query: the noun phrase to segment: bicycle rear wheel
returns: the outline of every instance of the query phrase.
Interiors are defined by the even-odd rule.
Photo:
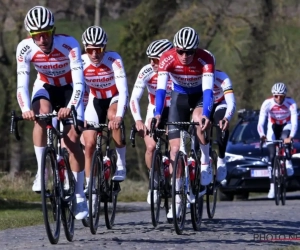
[[[274,191],[275,195],[275,204],[278,205],[279,205],[281,193],[281,182],[280,178],[281,172],[280,173],[281,169],[280,160],[278,157],[275,157],[274,161],[273,174]]]
[[[109,157],[111,161],[111,168],[109,180],[106,180],[106,188],[107,188],[106,192],[108,195],[104,201],[105,222],[106,224],[107,229],[112,229],[115,219],[117,201],[117,197],[120,190],[120,187],[119,182],[115,182],[111,180],[116,170],[117,155],[115,150],[111,149],[109,152]]]
[[[212,162],[213,177],[212,182],[208,185],[207,189],[208,188],[206,195],[206,200],[207,214],[210,219],[214,218],[216,207],[218,191],[218,188],[216,179],[217,169],[217,158],[218,158],[217,154],[215,150],[212,150],[211,158]]]
[[[42,156],[41,181],[41,190],[42,206],[44,222],[47,235],[49,240],[51,244],[57,244],[60,236],[61,211],[60,184],[60,180],[56,178],[60,175],[58,175],[58,169],[56,157],[56,153],[54,148],[46,147],[44,151]]]
[[[92,159],[91,174],[88,188],[88,192],[89,202],[88,200],[89,208],[89,220],[90,230],[92,234],[96,234],[99,223],[100,210],[101,202],[102,188],[103,178],[103,174],[102,172],[103,168],[102,153],[99,151],[95,150]]]
[[[75,178],[71,170],[69,162],[69,156],[68,152],[66,148],[62,148],[62,153],[65,165],[65,178],[63,183],[61,183],[64,194],[64,198],[62,202],[61,210],[62,210],[61,218],[63,225],[65,235],[68,241],[72,241],[74,236],[74,223],[75,219],[72,212],[73,204],[73,200],[75,196]]]
[[[172,206],[173,222],[176,233],[180,235],[183,231],[185,223],[186,215],[186,191],[185,182],[187,175],[186,177],[185,168],[185,155],[182,151],[178,151],[176,155],[174,163],[172,179]]]
[[[152,223],[154,227],[158,227],[157,226],[159,222],[160,211],[161,197],[161,163],[162,165],[161,155],[160,151],[156,150],[155,150],[152,158],[150,178],[150,188],[151,188],[150,192],[151,204],[150,203],[151,211],[151,215]],[[157,199],[157,201],[155,201],[155,200],[155,195]]]

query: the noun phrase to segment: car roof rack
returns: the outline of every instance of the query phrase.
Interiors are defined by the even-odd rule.
[[[238,115],[238,118],[244,120],[249,120],[258,119],[259,114],[260,110],[253,110],[241,109],[237,111]]]

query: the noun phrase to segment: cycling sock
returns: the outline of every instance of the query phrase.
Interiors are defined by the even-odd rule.
[[[86,178],[86,187],[88,187],[89,183],[90,177],[86,177],[85,180]]]
[[[117,163],[116,161],[117,168],[118,170],[122,170],[125,169],[126,163],[125,157],[126,151],[126,146],[125,146],[121,148],[116,147],[117,159]]]
[[[40,176],[41,172],[41,164],[43,152],[45,148],[45,147],[34,146],[35,153],[37,161],[37,175]]]
[[[83,191],[84,181],[84,171],[78,172],[76,172],[72,171],[73,174],[76,182],[75,189],[76,198],[77,197],[84,197],[85,195]]]
[[[225,165],[226,161],[225,162],[225,158],[222,158],[218,157],[217,165]]]
[[[204,145],[200,144],[201,154],[201,163],[204,164],[208,164],[210,160],[209,155],[209,144]]]

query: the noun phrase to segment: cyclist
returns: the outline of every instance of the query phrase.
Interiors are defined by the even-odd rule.
[[[150,130],[150,124],[151,120],[154,116],[155,102],[155,93],[157,85],[157,74],[159,59],[164,52],[172,48],[173,48],[173,44],[167,39],[153,41],[147,48],[146,53],[150,63],[143,67],[140,71],[136,80],[132,93],[130,101],[130,108],[136,124],[136,129],[141,132],[145,142],[146,147],[145,158],[146,165],[149,170],[151,169],[152,157],[156,146],[156,142],[147,134],[147,129]],[[145,87],[148,91],[148,99],[149,103],[147,109],[147,114],[144,124],[140,113],[140,107],[139,102],[143,94]],[[166,101],[164,107],[162,118],[164,120],[168,119],[167,118],[170,104],[171,82],[172,81],[168,81]],[[150,205],[150,189],[147,197],[147,201]],[[157,198],[155,193],[154,197]]]
[[[259,119],[257,128],[259,134],[262,141],[269,140],[267,141],[283,139],[285,148],[287,149],[286,152],[290,152],[287,154],[286,167],[288,176],[292,176],[294,172],[291,160],[290,146],[293,138],[297,130],[298,126],[298,121],[297,106],[295,101],[291,97],[286,97],[287,91],[287,86],[283,83],[279,82],[274,84],[271,90],[273,97],[265,100],[262,105],[260,111]],[[270,189],[268,194],[268,198],[274,198],[274,185],[272,175],[272,167],[274,163],[275,153],[275,143],[266,143],[269,151],[269,167]],[[265,136],[264,125],[266,118],[268,118],[267,130],[267,134]]]
[[[120,126],[127,107],[128,99],[128,91],[126,75],[122,60],[119,54],[113,51],[106,51],[107,35],[105,31],[100,26],[91,26],[86,29],[82,36],[82,40],[86,53],[82,56],[84,71],[84,75],[87,91],[89,94],[88,102],[85,111],[85,120],[97,123],[106,123],[106,117],[109,119],[108,128],[112,130],[112,136],[115,143],[117,155],[117,169],[112,179],[119,182],[123,181],[126,176],[126,164],[125,160],[126,146],[123,145]],[[92,157],[96,143],[96,131],[92,130],[85,130],[83,133],[85,148],[85,165],[86,185],[88,186],[90,175],[90,169]]]
[[[54,109],[58,109],[58,119],[67,119],[70,115],[71,109],[71,105],[75,105],[78,116],[78,124],[83,127],[84,116],[82,99],[84,84],[81,57],[81,52],[79,44],[73,37],[65,35],[55,35],[54,17],[52,12],[48,9],[42,6],[35,6],[27,12],[24,22],[25,27],[31,37],[21,41],[18,45],[16,53],[17,67],[17,99],[22,112],[23,118],[27,120],[35,120],[35,114],[42,114],[51,112]],[[64,121],[64,133],[65,131],[64,143],[69,152],[69,158],[72,171],[76,180],[74,214],[76,219],[82,219],[86,217],[88,213],[86,201],[83,191],[84,171],[83,173],[84,160],[84,156],[79,143],[79,136],[76,132],[70,118]],[[44,123],[39,121],[35,121],[33,130],[33,142],[38,165],[38,169],[32,190],[38,192],[41,190],[41,161],[43,152],[46,145],[46,127]],[[30,68],[31,61],[38,73],[37,78],[34,83],[31,100],[28,92]]]
[[[202,126],[197,126],[197,136],[200,140],[201,156],[201,185],[208,185],[212,179],[212,170],[209,155],[209,145],[205,139],[204,132],[210,130],[210,121],[209,119],[213,103],[213,89],[215,65],[214,56],[208,51],[198,48],[199,42],[199,37],[196,31],[190,27],[184,27],[175,34],[173,43],[175,47],[162,55],[159,62],[156,98],[156,105],[155,116],[158,121],[157,125],[159,124],[164,104],[168,79],[170,78],[173,82],[172,86],[171,101],[168,118],[168,122],[181,122],[190,120],[190,108],[194,109],[192,116],[193,121],[201,123],[203,117],[206,123]],[[170,168],[171,173],[173,169],[172,166],[175,156],[179,149],[180,145],[180,130],[175,126],[168,126],[168,135],[170,142],[170,157],[171,161]],[[177,191],[181,184],[180,179],[177,179],[175,184]],[[169,209],[168,218],[173,218],[172,209]],[[176,203],[180,205],[180,197],[176,194]],[[190,202],[195,202],[194,197],[189,196]],[[179,211],[179,207],[176,211]]]

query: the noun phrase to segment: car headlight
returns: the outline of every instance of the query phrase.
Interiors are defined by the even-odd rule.
[[[228,153],[226,152],[225,154],[225,158],[226,162],[230,162],[238,160],[243,160],[245,159],[244,156],[235,154]]]

